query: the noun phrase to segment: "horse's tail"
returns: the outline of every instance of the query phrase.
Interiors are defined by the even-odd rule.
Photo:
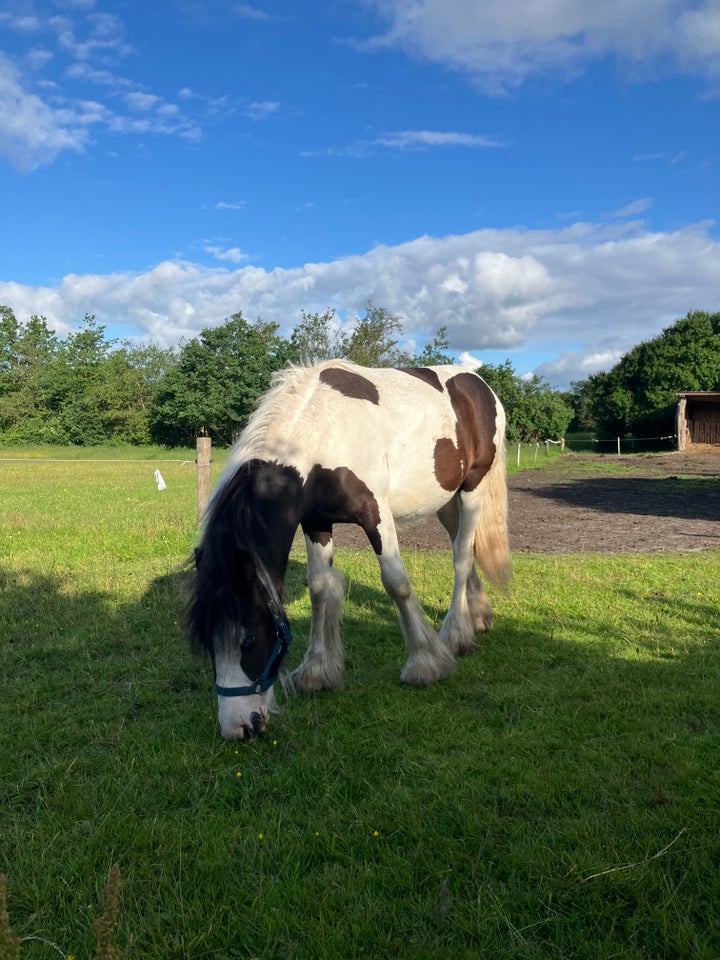
[[[512,577],[512,568],[508,530],[508,504],[506,478],[505,418],[503,410],[498,400],[496,454],[489,471],[483,481],[485,487],[483,506],[475,532],[474,549],[476,559],[488,581],[500,589],[507,587]]]

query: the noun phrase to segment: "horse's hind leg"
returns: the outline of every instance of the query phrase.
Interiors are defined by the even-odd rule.
[[[477,633],[489,630],[492,626],[492,609],[490,601],[475,567],[473,550],[475,529],[482,505],[482,496],[477,490],[470,493],[458,492],[454,498],[438,512],[439,519],[448,532],[452,542],[455,577],[451,605],[439,633],[457,657],[473,652],[477,647],[474,638]]]
[[[291,691],[312,691],[322,689],[341,689],[343,685],[344,659],[340,628],[341,611],[345,593],[344,580],[341,573],[332,565],[333,555],[332,534],[326,533],[306,532],[305,539],[307,554],[307,576],[311,602],[311,623],[307,650],[303,661],[286,679],[286,688]]]
[[[386,510],[381,527],[381,551],[377,554],[383,586],[398,608],[401,628],[408,657],[400,676],[401,682],[417,685],[426,685],[445,678],[456,668],[455,658],[427,620],[414,593],[400,557],[394,522],[391,515]]]

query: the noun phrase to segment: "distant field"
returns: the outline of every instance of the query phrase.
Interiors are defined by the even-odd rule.
[[[339,551],[337,562],[348,578],[344,633],[347,652],[346,690],[286,700],[264,739],[241,745],[226,743],[218,736],[209,665],[189,656],[181,623],[182,571],[196,536],[194,452],[43,449],[0,461],[0,871],[7,875],[10,923],[23,942],[22,958],[92,957],[92,923],[102,910],[102,888],[112,863],[120,865],[123,892],[117,941],[128,959],[343,958],[582,960],[720,957],[720,553],[515,557],[516,584],[507,596],[495,596],[496,627],[448,681],[429,689],[405,689],[397,682],[404,655],[393,606],[382,591],[371,551]],[[439,622],[450,600],[451,568],[448,551],[415,551],[407,556],[408,569],[429,617]],[[310,616],[301,553],[292,557],[285,597],[296,638],[289,665],[301,659]],[[168,488],[159,493],[152,474],[159,468]]]

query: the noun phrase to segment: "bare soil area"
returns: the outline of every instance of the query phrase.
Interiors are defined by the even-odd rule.
[[[561,460],[545,468],[526,470],[508,480],[510,541],[513,551],[550,553],[692,551],[720,548],[720,446],[693,447],[689,452],[654,455],[621,456],[610,462],[610,457],[566,454]],[[400,528],[400,545],[409,548],[443,549],[449,545],[447,535],[435,517]],[[335,531],[337,545],[360,546],[368,544],[361,530],[350,526],[338,526]],[[613,468],[606,473],[587,470],[590,459]]]

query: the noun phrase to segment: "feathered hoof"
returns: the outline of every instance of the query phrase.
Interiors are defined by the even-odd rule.
[[[471,655],[479,649],[479,646],[474,639],[467,637],[457,638],[457,640],[451,644],[451,648],[455,656],[459,658]]]
[[[401,682],[408,685],[422,686],[431,684],[447,678],[456,668],[456,662],[449,650],[444,649],[440,652],[436,653],[425,652],[412,654],[408,659],[400,675]]]
[[[489,632],[493,626],[493,618],[492,613],[486,613],[473,614],[472,619],[473,630],[475,634]]]
[[[303,692],[307,693],[319,691],[324,689],[339,690],[343,689],[343,668],[324,666],[303,662],[293,671],[283,678],[283,687],[286,693],[290,694]]]
[[[475,629],[475,618],[466,617],[463,622],[448,614],[441,628],[439,635],[455,657],[462,657],[472,654],[479,648],[474,639],[475,633],[481,632],[483,628]]]

